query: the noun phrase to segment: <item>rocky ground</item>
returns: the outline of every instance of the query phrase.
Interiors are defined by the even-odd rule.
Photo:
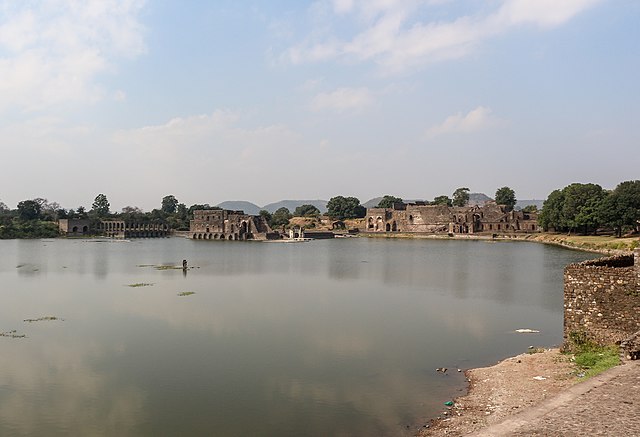
[[[561,392],[581,380],[576,374],[576,369],[569,356],[561,354],[558,349],[551,349],[522,354],[505,360],[494,366],[469,370],[465,373],[470,381],[469,394],[457,399],[452,407],[443,407],[441,419],[433,422],[430,427],[422,430],[419,436],[461,436],[500,422],[506,418],[527,408],[537,405]]]

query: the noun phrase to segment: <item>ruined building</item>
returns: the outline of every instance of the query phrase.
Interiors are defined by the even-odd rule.
[[[444,205],[430,205],[420,202],[410,204],[395,203],[392,208],[368,208],[365,221],[365,232],[392,232],[470,234],[483,232],[488,233],[539,232],[536,213],[525,213],[521,211],[506,211],[505,207],[494,203],[487,204],[483,206],[451,207]]]
[[[123,239],[128,238],[156,238],[169,236],[170,232],[169,226],[164,224],[132,223],[119,220],[102,220],[97,224],[88,219],[59,219],[58,226],[61,233],[66,236],[79,236],[100,235],[111,238]]]
[[[196,210],[194,213],[194,218],[190,223],[190,234],[193,239],[216,240],[258,240],[277,239],[281,236],[272,230],[264,218],[260,216],[256,216],[245,214],[244,211],[220,210]]]

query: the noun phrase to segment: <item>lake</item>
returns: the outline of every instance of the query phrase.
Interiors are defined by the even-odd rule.
[[[324,436],[409,436],[443,409],[443,403],[465,392],[464,375],[455,370],[494,364],[499,359],[526,351],[529,345],[550,346],[562,343],[563,298],[562,271],[565,264],[595,257],[590,254],[540,244],[479,241],[352,239],[323,240],[297,244],[209,241],[168,238],[124,242],[80,240],[0,240],[0,332],[23,337],[0,336],[0,435],[55,435]],[[541,330],[539,334],[516,334],[520,327]],[[157,267],[179,265],[187,258],[190,270]],[[53,316],[59,320],[23,321]],[[437,367],[448,367],[448,373],[435,372]]]

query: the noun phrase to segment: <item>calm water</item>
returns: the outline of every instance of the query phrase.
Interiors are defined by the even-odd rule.
[[[454,369],[488,365],[503,357],[523,352],[530,344],[550,346],[562,341],[562,267],[591,255],[538,244],[467,241],[387,241],[366,238],[317,241],[300,244],[213,242],[172,239],[95,242],[80,240],[0,241],[0,331],[26,334],[26,338],[0,337],[0,435],[91,435],[350,436],[411,435],[464,387],[463,375]],[[181,270],[157,270],[154,265],[179,265],[185,257],[193,267],[185,276]],[[65,320],[25,323],[23,319],[55,316]],[[540,329],[541,334],[514,334],[517,328]],[[444,375],[434,371],[437,366],[452,369]],[[149,283],[153,286],[131,288],[132,283]],[[197,294],[177,296],[186,290]]]

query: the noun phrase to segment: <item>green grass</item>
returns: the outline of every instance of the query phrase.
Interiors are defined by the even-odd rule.
[[[187,291],[183,292],[179,292],[178,295],[179,296],[187,296],[195,294],[195,292]]]
[[[588,378],[595,376],[615,366],[620,364],[619,348],[615,345],[601,346],[595,343],[588,338],[585,333],[572,332],[569,336],[574,356],[574,361],[578,369],[578,374],[582,374],[581,376]]]
[[[579,367],[586,377],[593,377],[611,368],[620,364],[620,360],[618,347],[614,346],[609,346],[605,347],[597,347],[591,350],[585,350],[575,354],[575,364]]]
[[[129,284],[126,286],[133,287],[139,287],[152,286],[155,284],[151,283],[132,283],[134,284]]]

